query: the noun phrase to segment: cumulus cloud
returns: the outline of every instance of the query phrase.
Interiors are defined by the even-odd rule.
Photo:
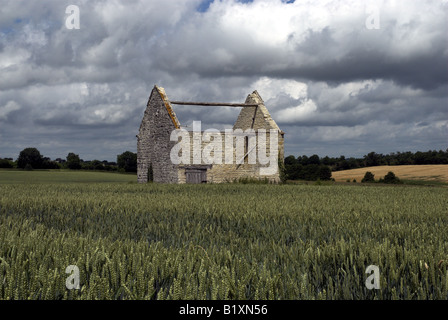
[[[0,106],[0,121],[7,121],[8,119],[8,115],[15,111],[20,110],[21,106],[17,103],[14,101],[8,101],[4,106]]]
[[[154,84],[165,87],[169,98],[179,100],[243,102],[249,92],[258,91],[275,119],[286,133],[286,154],[325,153],[332,155],[343,150],[348,155],[361,155],[374,149],[380,152],[407,150],[446,148],[448,118],[446,110],[448,74],[446,68],[448,53],[445,31],[448,15],[448,1],[428,0],[365,1],[309,0],[294,1],[266,0],[242,1],[231,0],[151,1],[97,0],[93,1],[79,0],[74,2],[80,9],[80,30],[65,28],[66,4],[55,0],[26,2],[9,0],[2,3],[0,28],[0,152],[15,158],[23,146],[41,146],[43,154],[53,157],[64,157],[67,151],[77,152],[83,157],[115,159],[116,154],[136,148],[135,136],[150,92]],[[233,125],[239,110],[234,108],[209,108],[176,106],[175,111],[184,126],[201,119],[204,127],[221,129]],[[378,29],[365,27],[372,12],[378,12]]]

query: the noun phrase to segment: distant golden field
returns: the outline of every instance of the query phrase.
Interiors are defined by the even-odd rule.
[[[422,180],[433,181],[448,182],[448,165],[403,165],[401,166],[381,166],[369,167],[347,170],[332,172],[332,177],[337,181],[343,181],[356,179],[357,183],[361,181],[367,171],[372,172],[375,176],[375,180],[382,178],[391,170],[397,177],[403,180]]]

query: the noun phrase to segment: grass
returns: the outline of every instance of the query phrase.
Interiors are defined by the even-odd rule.
[[[78,170],[80,171],[64,170],[38,170],[28,171],[9,169],[0,169],[0,184],[7,184],[50,183],[129,183],[138,181],[135,174],[125,174],[109,172],[93,171],[86,171]]]
[[[335,183],[334,181],[328,180],[318,180],[314,181],[300,180],[288,180],[287,179],[286,184],[305,185],[334,185]]]
[[[0,178],[9,175],[10,182],[0,185],[0,299],[235,299],[239,300],[298,299],[448,299],[448,246],[446,189],[434,187],[376,186],[360,187],[360,183],[324,185],[308,184],[293,185],[249,184],[180,185],[127,183],[123,180],[109,184],[107,179],[136,178],[132,175],[97,172],[55,172],[51,171],[11,172],[0,171]],[[380,271],[381,290],[366,290],[366,267],[377,264]],[[80,270],[80,290],[67,290],[65,268],[75,264]],[[17,183],[11,182],[17,172],[26,174]],[[80,183],[91,179],[98,183]]]
[[[435,180],[425,180],[420,179],[416,180],[401,180],[404,184],[408,185],[423,186],[448,186],[448,182],[441,181]]]

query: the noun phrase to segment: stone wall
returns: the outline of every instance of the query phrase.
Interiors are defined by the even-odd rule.
[[[221,155],[215,148],[219,150],[218,143],[214,146],[213,141],[215,134],[206,132],[195,133],[189,131],[190,144],[189,159],[188,163],[183,163],[178,166],[178,183],[186,183],[185,169],[209,165],[207,172],[207,182],[214,183],[230,182],[241,178],[264,179],[266,178],[271,181],[276,182],[280,180],[278,170],[275,174],[261,175],[260,168],[266,168],[270,166],[277,167],[279,158],[282,159],[283,149],[283,135],[278,133],[278,153],[274,155],[273,163],[264,164],[260,164],[258,148],[250,149],[251,145],[242,148],[242,152],[236,153],[236,147],[237,143],[245,144],[245,133],[238,137],[233,137],[233,144],[226,140],[224,132],[220,132],[221,136]],[[194,159],[195,151],[193,142],[194,138],[198,143],[200,138],[200,146],[199,150],[201,162],[195,164]],[[263,149],[261,153],[266,155],[266,157],[270,157],[270,134],[268,130],[266,133],[266,153]],[[203,155],[203,150],[210,150],[209,154],[212,161],[207,162]],[[256,131],[250,136],[258,141],[259,136]],[[245,156],[248,151],[250,151],[248,155],[244,158],[244,162],[240,164],[240,160]],[[213,136],[209,139],[203,139],[207,136]],[[236,141],[241,138],[240,142]]]
[[[137,137],[137,181],[140,183],[144,183],[148,181],[148,171],[151,160],[152,141],[150,138],[150,133],[151,129],[149,124],[151,115],[150,114],[149,100],[144,114]]]
[[[233,129],[242,129],[244,130],[249,128],[260,129],[276,129],[281,131],[275,122],[272,118],[265,105],[264,106],[264,102],[256,90],[252,93],[247,96],[245,103],[252,104],[259,104],[258,107],[243,107],[234,125]]]
[[[177,182],[177,166],[171,163],[170,152],[175,143],[170,141],[170,137],[171,133],[178,125],[174,112],[170,107],[163,89],[159,87],[154,87],[150,96],[140,129],[137,136],[138,140],[137,149],[137,170],[138,182],[143,183],[148,181],[148,170],[151,163],[152,165],[154,182],[171,183]]]
[[[243,107],[234,125],[234,129],[241,129],[242,135],[233,139],[233,144],[226,141],[224,132],[221,132],[221,163],[215,162],[211,163],[202,158],[204,148],[212,149],[214,136],[214,132],[206,132],[205,137],[212,137],[208,139],[204,139],[204,132],[189,132],[190,145],[190,160],[188,164],[173,164],[170,157],[172,149],[178,142],[169,140],[174,129],[179,129],[180,125],[163,88],[155,86],[152,91],[144,114],[137,138],[137,174],[139,183],[144,183],[148,181],[148,169],[152,163],[154,181],[165,183],[186,183],[185,171],[189,168],[201,166],[207,168],[207,182],[212,183],[230,182],[240,178],[267,179],[277,182],[280,180],[278,170],[272,174],[262,175],[260,170],[273,165],[277,168],[277,163],[259,164],[257,147],[251,150],[251,143],[245,138],[248,129],[253,129],[252,137],[258,140],[257,131],[261,129],[266,129],[266,156],[269,156],[269,145],[270,139],[269,130],[275,130],[278,134],[278,152],[274,158],[284,160],[284,138],[283,133],[271,117],[259,94],[255,91],[247,97],[246,103],[258,104],[258,107]],[[237,153],[235,149],[237,143],[247,144],[249,142],[249,146],[243,147],[242,152]],[[194,163],[194,151],[199,151],[202,159],[200,163]],[[240,159],[250,151],[243,163],[239,163]],[[227,155],[231,154],[232,159],[226,158],[226,149]],[[214,151],[209,153],[214,159]]]

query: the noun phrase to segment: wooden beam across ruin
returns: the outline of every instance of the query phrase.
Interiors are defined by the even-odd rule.
[[[220,106],[239,107],[256,107],[260,104],[256,104],[236,103],[229,103],[209,102],[194,102],[176,101],[168,101],[172,104],[183,105],[189,105],[208,106]]]

